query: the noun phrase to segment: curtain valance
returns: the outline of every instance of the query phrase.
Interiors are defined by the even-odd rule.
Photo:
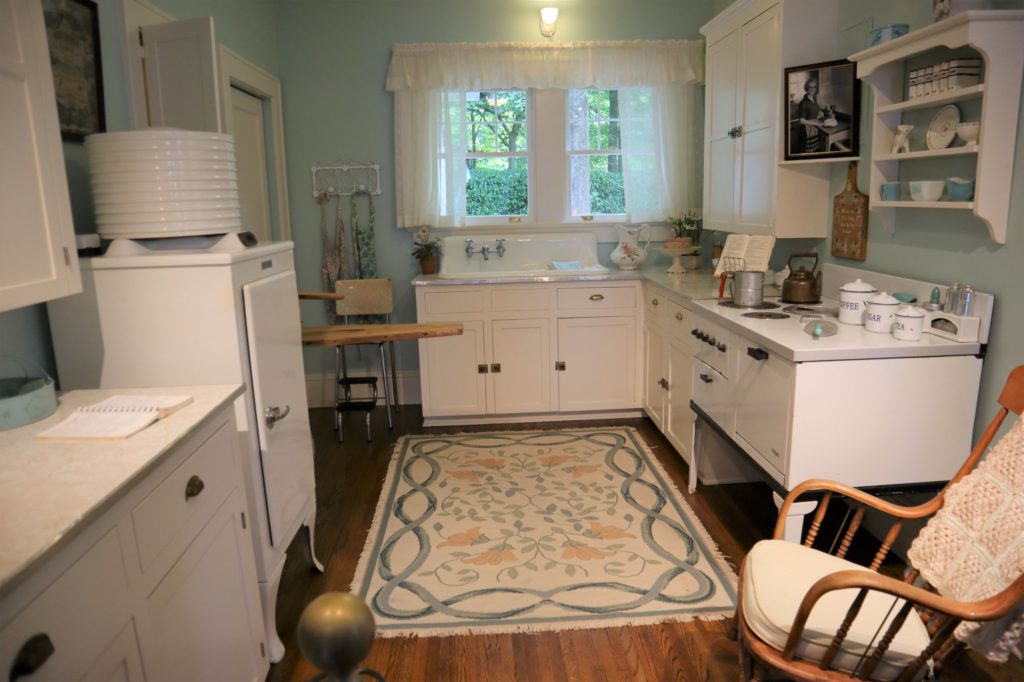
[[[704,43],[698,40],[640,41],[602,41],[547,43],[441,43],[395,44],[386,82],[387,91],[420,90],[470,91],[498,88],[565,89],[587,87],[603,88],[702,84],[704,79]]]

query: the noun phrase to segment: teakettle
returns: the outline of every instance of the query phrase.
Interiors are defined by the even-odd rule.
[[[790,256],[788,264],[792,274],[783,281],[781,301],[788,303],[817,303],[820,299],[822,288],[822,272],[816,272],[818,260],[818,255],[814,252],[808,253],[798,253]],[[814,265],[811,271],[807,271],[802,265],[794,271],[791,264],[794,258],[814,258]]]
[[[649,235],[641,247],[640,243],[640,235],[649,227],[646,223],[638,227],[618,225],[616,227],[619,237],[619,243],[610,255],[610,260],[622,270],[626,271],[635,270],[644,263],[646,256],[646,249],[650,242]]]

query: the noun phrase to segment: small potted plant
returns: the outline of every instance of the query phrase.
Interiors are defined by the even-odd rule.
[[[682,218],[667,217],[666,220],[672,228],[673,234],[673,239],[668,241],[680,240],[680,244],[685,243],[687,248],[695,248],[693,254],[699,254],[699,241],[703,231],[703,223],[701,218],[693,211],[687,211]]]
[[[437,270],[437,257],[440,252],[440,239],[431,237],[429,226],[423,226],[417,230],[413,237],[413,246],[412,255],[419,260],[422,273],[426,275],[435,274]]]

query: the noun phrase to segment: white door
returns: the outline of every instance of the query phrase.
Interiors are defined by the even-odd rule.
[[[590,318],[564,318],[558,320],[558,360],[565,363],[565,369],[558,373],[559,411],[581,411],[636,408],[636,322],[634,317],[594,317]]]
[[[265,139],[265,128],[263,112],[263,100],[235,87],[230,87],[230,115],[232,119],[231,131],[235,139],[241,212],[243,229],[254,234],[259,243],[269,243],[272,239]]]
[[[305,502],[314,488],[313,449],[309,423],[304,369],[301,351],[300,323],[295,273],[290,271],[243,285],[243,294],[253,397],[272,545],[276,544],[295,524]],[[267,420],[268,410],[282,416],[277,421]]]
[[[778,152],[776,136],[782,68],[780,64],[779,9],[777,5],[741,27],[740,89],[741,95],[740,107],[742,131],[737,140],[738,147],[739,201],[736,208],[736,231],[746,233],[763,234],[772,233]]]
[[[645,325],[644,332],[644,366],[645,370],[644,387],[644,407],[651,420],[660,428],[664,428],[665,404],[665,390],[661,383],[666,377],[665,337],[661,331],[650,325]]]
[[[0,164],[0,312],[76,293],[82,290],[74,241],[73,227],[54,91],[54,84],[41,3],[25,0],[0,0]]]
[[[492,321],[492,361],[490,367],[494,396],[494,413],[501,414],[544,412],[551,411],[550,377],[555,368],[550,361],[550,320],[544,319],[498,320]]]
[[[217,64],[217,45],[212,17],[197,18],[142,27],[147,105],[151,125],[181,128],[189,130],[221,132],[219,72]]]
[[[690,408],[692,375],[692,359],[691,350],[687,342],[672,339],[668,348],[668,358],[669,374],[667,378],[669,386],[669,401],[666,417],[665,431],[670,441],[683,455],[688,464],[692,464],[692,458],[690,454],[694,424],[694,414]]]
[[[714,228],[732,226],[735,195],[736,142],[730,134],[737,121],[739,34],[737,30],[707,48],[706,85],[704,212],[705,225]]]
[[[424,401],[424,416],[432,417],[439,416],[487,414],[488,410],[486,395],[486,380],[489,370],[486,359],[483,320],[463,321],[463,335],[422,340],[421,361],[425,360],[426,376],[423,383]]]

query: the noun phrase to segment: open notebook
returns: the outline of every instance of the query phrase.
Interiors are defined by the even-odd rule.
[[[169,415],[191,403],[193,397],[185,395],[161,396],[129,395],[116,395],[95,404],[78,408],[70,415],[54,427],[36,434],[36,438],[71,439],[122,439],[127,438],[142,430],[154,422]]]

